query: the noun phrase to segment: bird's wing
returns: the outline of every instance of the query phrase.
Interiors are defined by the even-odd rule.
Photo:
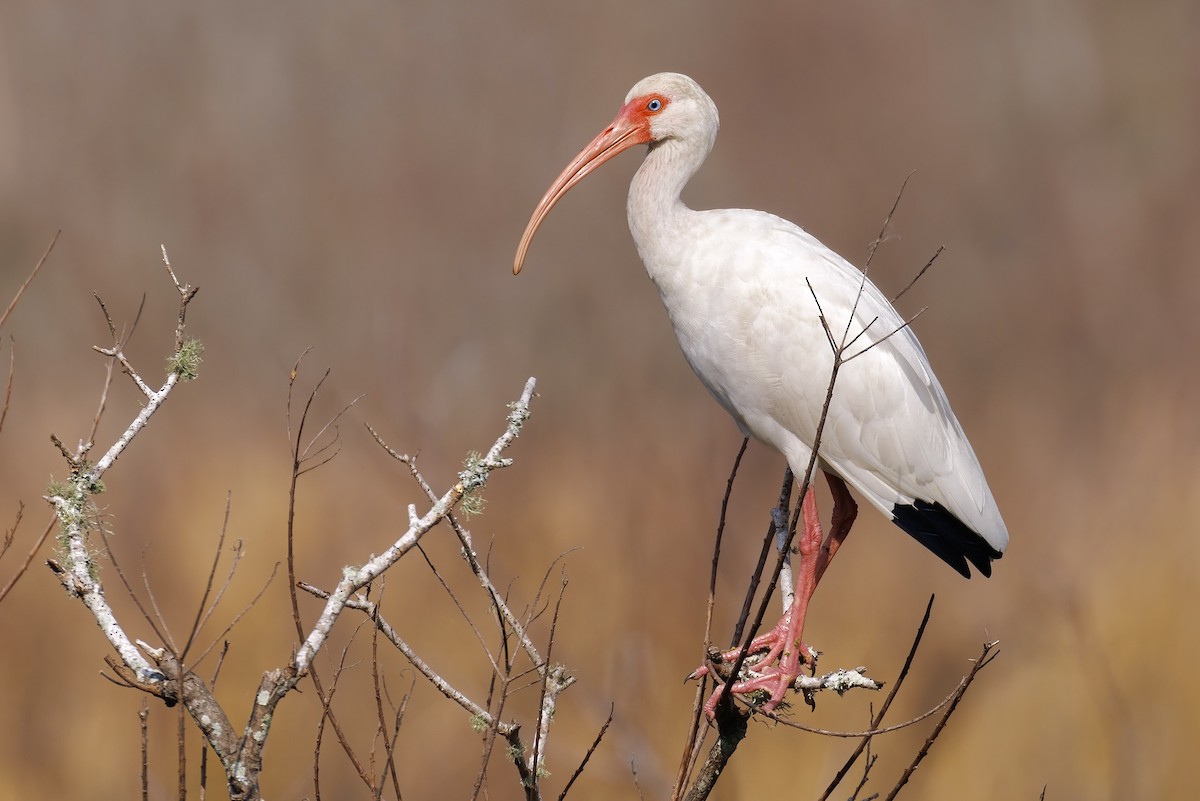
[[[961,571],[966,570],[960,554],[955,562],[937,548],[944,537],[967,539],[953,548],[984,569],[1007,545],[1007,533],[979,463],[915,334],[879,289],[858,270],[802,229],[773,215],[749,212],[731,219],[745,232],[728,271],[723,271],[728,308],[714,309],[708,320],[729,339],[739,338],[740,359],[715,354],[707,368],[689,356],[698,374],[745,428],[792,457],[808,460],[834,362],[829,337],[846,344],[819,450],[822,461],[896,522]],[[769,387],[765,393],[738,395],[742,387]],[[917,531],[931,526],[932,543]],[[727,366],[731,361],[739,364],[732,376]]]

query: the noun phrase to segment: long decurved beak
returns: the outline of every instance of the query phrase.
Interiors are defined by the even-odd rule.
[[[648,143],[651,137],[648,125],[645,120],[634,119],[623,109],[615,120],[576,156],[553,183],[534,211],[522,237],[515,256],[513,268],[514,276],[520,272],[533,237],[548,213],[569,190],[606,162],[625,150],[635,145]]]

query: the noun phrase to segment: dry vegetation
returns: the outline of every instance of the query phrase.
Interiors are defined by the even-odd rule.
[[[630,244],[622,216],[625,181],[618,167],[562,207],[524,275],[513,280],[507,263],[529,209],[561,162],[604,121],[634,78],[664,68],[697,76],[723,110],[722,139],[688,197],[695,206],[752,206],[782,213],[859,262],[905,174],[917,170],[872,273],[894,295],[940,243],[948,249],[904,303],[930,307],[917,329],[983,462],[1014,539],[992,580],[964,582],[867,510],[815,600],[810,632],[829,666],[867,664],[875,678],[894,682],[930,592],[939,602],[892,716],[903,721],[936,704],[953,688],[986,638],[1003,647],[906,790],[918,798],[1050,798],[1187,798],[1200,688],[1144,677],[1200,658],[1191,615],[1200,582],[1200,426],[1196,416],[1200,142],[1195,13],[1183,0],[1129,10],[1110,4],[775,7],[743,12],[714,1],[660,10],[624,3],[595,8],[495,4],[465,16],[453,8],[304,4],[285,11],[222,2],[172,9],[117,2],[92,9],[13,4],[0,12],[0,298],[12,298],[58,228],[63,232],[41,272],[3,324],[0,382],[13,384],[0,439],[0,529],[17,527],[0,567],[2,588],[48,524],[42,495],[66,470],[51,431],[72,451],[90,431],[108,360],[88,348],[110,343],[91,292],[101,294],[118,331],[141,316],[126,353],[152,383],[160,378],[178,305],[155,252],[166,241],[182,281],[202,286],[188,323],[206,345],[204,367],[122,457],[98,507],[114,552],[138,591],[144,565],[160,613],[178,637],[191,626],[218,540],[241,543],[237,574],[201,639],[207,644],[253,599],[286,551],[293,440],[286,424],[290,369],[311,344],[302,378],[333,368],[310,413],[322,424],[365,393],[342,418],[340,455],[299,481],[294,520],[295,576],[328,589],[344,566],[390,545],[424,494],[360,424],[365,419],[444,491],[469,451],[487,448],[526,375],[540,379],[535,419],[519,440],[519,467],[491,479],[483,513],[466,521],[497,585],[529,604],[555,558],[550,587],[568,575],[553,650],[578,679],[557,711],[547,768],[560,789],[612,710],[613,721],[570,798],[666,797],[674,780],[695,691],[681,680],[701,654],[711,540],[738,434],[688,372]],[[110,646],[43,564],[51,544],[0,604],[0,797],[134,798],[140,788],[138,697],[100,678]],[[391,702],[404,705],[398,784],[405,798],[469,797],[478,775],[479,742],[470,720],[393,653],[380,662]],[[471,697],[488,697],[480,644],[423,562],[410,558],[390,574],[384,593],[405,639]],[[856,744],[755,724],[713,797],[819,796]],[[277,579],[229,637],[216,694],[240,723],[266,668],[287,664],[298,642],[286,582]],[[731,632],[783,464],[752,444],[730,503],[713,630]],[[317,665],[339,681],[340,717],[367,755],[377,718],[369,634],[344,619]],[[319,695],[309,684],[280,708],[267,754],[269,797],[310,796]],[[152,703],[148,719],[150,797],[174,796],[176,714]],[[877,791],[885,793],[928,737],[933,722],[875,740]],[[794,711],[801,724],[862,731],[879,697],[862,694]],[[95,441],[112,443],[144,400],[135,385],[115,375]],[[369,797],[328,731],[320,771],[327,797]],[[450,581],[473,579],[446,527],[424,547]],[[137,639],[156,639],[123,592],[109,596]],[[512,716],[533,721],[539,696],[534,688],[513,697]],[[486,621],[493,609],[482,593],[462,597],[469,618]],[[521,796],[506,773],[489,785],[492,799]],[[191,733],[188,781],[198,786],[200,746]],[[312,624],[323,602],[300,595],[301,616]],[[533,625],[545,643],[551,615]]]

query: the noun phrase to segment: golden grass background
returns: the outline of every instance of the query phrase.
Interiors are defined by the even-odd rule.
[[[635,79],[666,68],[692,74],[718,102],[724,125],[716,150],[686,195],[692,205],[761,207],[795,220],[859,265],[905,175],[916,170],[872,273],[886,291],[900,290],[940,243],[948,250],[902,303],[908,314],[929,305],[916,328],[985,466],[1013,539],[992,580],[964,582],[868,508],[816,600],[808,633],[828,666],[866,664],[878,678],[893,680],[929,592],[938,593],[930,634],[894,716],[915,714],[944,696],[987,636],[1002,647],[906,794],[918,798],[1084,798],[1191,798],[1200,691],[1190,677],[1200,651],[1194,615],[1200,569],[1200,427],[1196,412],[1200,282],[1200,14],[1193,3],[826,4],[634,3],[112,3],[7,4],[0,9],[0,296],[9,299],[58,228],[64,231],[46,267],[6,325],[2,356],[17,354],[13,401],[0,441],[0,520],[7,529],[21,500],[27,511],[0,576],[5,581],[48,515],[39,496],[64,468],[47,435],[74,443],[90,426],[104,365],[88,346],[106,341],[93,289],[124,322],[148,299],[130,354],[149,379],[160,374],[176,307],[157,255],[164,242],[181,277],[201,287],[190,322],[207,347],[200,380],[180,388],[106,479],[103,509],[127,566],[144,559],[159,601],[179,633],[189,625],[230,492],[230,533],[248,548],[224,612],[239,609],[283,555],[289,461],[284,415],[288,369],[312,345],[301,383],[332,367],[321,415],[366,392],[343,428],[343,453],[301,484],[298,537],[300,577],[330,586],[341,568],[390,543],[419,492],[357,424],[365,419],[444,487],[468,451],[490,445],[527,375],[540,379],[533,417],[471,527],[516,597],[527,598],[558,553],[570,578],[555,653],[580,679],[563,698],[551,743],[549,787],[560,787],[613,703],[616,721],[573,798],[637,798],[630,763],[647,798],[664,798],[677,761],[693,691],[680,680],[699,659],[712,530],[739,434],[687,369],[624,226],[624,194],[638,157],[628,155],[593,177],[551,215],[519,280],[509,274],[512,253],[530,210],[561,166],[608,121]],[[39,562],[0,608],[0,797],[119,798],[137,793],[137,696],[100,679],[105,642]],[[464,713],[418,683],[399,742],[405,798],[462,798],[470,791],[478,748]],[[715,797],[816,797],[852,744],[755,726]],[[415,558],[388,577],[391,619],[453,681],[481,693],[487,668],[476,641]],[[752,445],[733,502],[718,605],[718,637],[727,636],[777,488],[782,458]],[[261,671],[287,660],[294,637],[280,580],[234,634],[218,692],[239,726]],[[269,797],[310,795],[314,692],[285,700],[267,751]],[[173,715],[152,704],[153,798],[174,793]],[[825,698],[804,723],[852,730],[866,724],[867,697]],[[887,788],[928,729],[880,739],[875,789]],[[340,690],[347,721],[369,713],[370,674],[361,649]],[[321,765],[326,798],[364,798],[330,739]],[[106,447],[137,410],[138,396],[118,379],[98,443]],[[432,558],[465,588],[455,548],[441,529],[428,540]],[[489,798],[519,797],[509,768],[496,765]],[[149,636],[113,583],[109,593],[137,636]],[[389,687],[401,693],[412,675],[390,659]]]

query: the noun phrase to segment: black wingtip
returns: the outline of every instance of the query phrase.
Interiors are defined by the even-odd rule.
[[[963,523],[940,504],[918,499],[909,505],[895,505],[892,511],[893,521],[901,528],[966,578],[971,577],[968,561],[985,577],[991,577],[991,561],[1001,558],[1002,553],[994,548],[981,536]]]

